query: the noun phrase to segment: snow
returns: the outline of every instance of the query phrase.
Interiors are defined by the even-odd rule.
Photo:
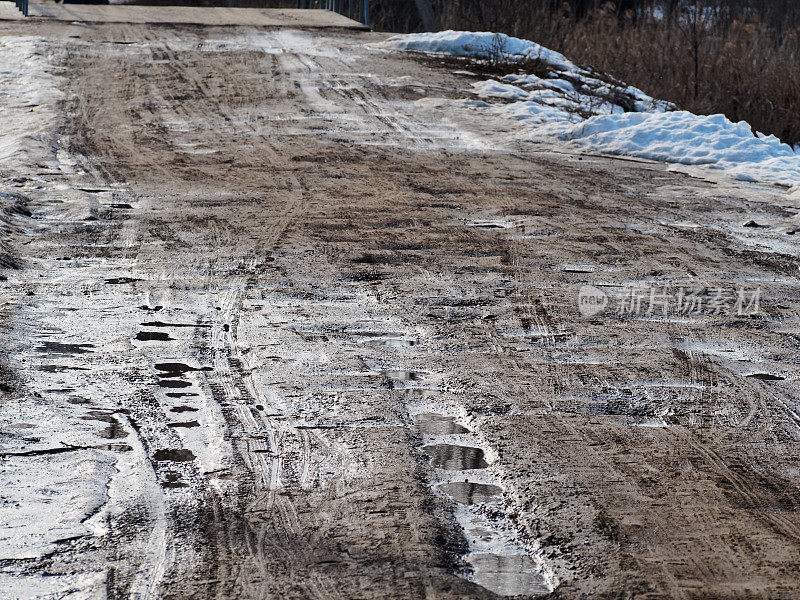
[[[747,122],[733,123],[723,115],[700,116],[684,111],[661,113],[630,113],[592,117],[581,123],[567,128],[552,128],[559,138],[581,147],[610,154],[631,156],[690,165],[708,165],[716,169],[725,169],[738,180],[751,181],[767,181],[791,186],[800,183],[800,158],[789,145],[783,144],[773,136],[755,136]]]
[[[673,105],[652,98],[637,88],[619,82],[608,76],[578,67],[564,56],[531,41],[487,32],[436,32],[393,36],[380,45],[385,48],[447,54],[491,62],[499,57],[507,61],[520,61],[520,68],[524,67],[523,59],[540,59],[550,71],[546,74],[519,73],[473,83],[473,93],[484,100],[501,99],[502,103],[465,103],[473,109],[511,119],[518,123],[520,139],[538,142],[559,140],[576,149],[608,154],[631,156],[722,171],[738,180],[779,184],[791,187],[795,198],[800,198],[800,156],[795,150],[774,137],[754,132],[747,122],[733,123],[722,114],[703,116],[676,110]]]
[[[43,155],[41,149],[46,143],[47,132],[53,131],[57,112],[54,107],[63,94],[58,90],[40,39],[28,36],[24,37],[0,37],[0,166],[5,175],[20,173],[33,157]]]
[[[496,51],[501,51],[504,55],[518,59],[541,59],[560,71],[578,71],[578,67],[561,54],[527,40],[489,32],[469,32],[449,30],[435,33],[424,33],[400,35],[392,37],[384,43],[384,47],[403,50],[440,53],[481,58],[486,58]]]
[[[51,380],[83,372],[67,370],[62,373],[43,371],[34,383],[26,382],[24,396],[6,396],[0,404],[0,448],[6,455],[0,473],[0,559],[6,563],[0,574],[0,598],[102,598],[106,597],[105,574],[102,564],[65,574],[43,573],[30,566],[71,540],[90,536],[103,527],[96,518],[108,500],[108,484],[118,473],[116,452],[104,448],[110,442],[96,433],[104,425],[84,418],[86,409],[63,398],[54,400],[48,391]],[[48,46],[43,39],[29,36],[0,35],[0,171],[6,184],[16,177],[36,178],[35,172],[59,168],[56,134],[60,117],[57,105],[63,97],[56,68],[51,65]],[[4,243],[8,235],[22,226],[18,213],[25,203],[23,198],[0,187],[0,269],[8,259]],[[27,334],[34,341],[50,332],[61,332],[66,318],[64,314],[51,311],[52,327],[44,319],[31,317],[10,297],[0,299],[0,307],[7,302],[15,307],[15,318],[34,325]],[[23,366],[21,372],[36,371],[47,355],[34,350],[22,357],[13,349],[9,354],[10,361]],[[86,328],[83,321],[76,329]]]

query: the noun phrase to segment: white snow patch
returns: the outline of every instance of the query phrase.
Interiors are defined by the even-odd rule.
[[[543,60],[559,70],[568,71],[577,71],[578,67],[561,54],[527,40],[489,32],[470,32],[449,30],[440,32],[409,34],[393,36],[380,45],[392,49],[439,53],[480,58],[485,57],[495,52],[500,52],[505,56],[520,59],[536,59]]]
[[[549,132],[578,146],[601,152],[692,165],[707,165],[715,169],[725,169],[737,179],[747,181],[766,181],[788,185],[800,184],[800,156],[789,146],[782,143],[774,136],[754,135],[747,122],[733,123],[723,115],[700,116],[684,111],[661,113],[629,113],[614,115],[594,116],[579,124],[563,128],[550,128]]]

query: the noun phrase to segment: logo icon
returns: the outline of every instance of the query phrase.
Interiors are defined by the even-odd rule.
[[[592,286],[585,285],[581,287],[578,296],[578,307],[581,315],[588,317],[593,316],[598,314],[606,308],[608,304],[608,296],[604,291]]]

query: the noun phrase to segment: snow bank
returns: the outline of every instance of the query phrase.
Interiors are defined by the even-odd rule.
[[[541,59],[560,71],[578,71],[577,66],[560,54],[530,41],[505,35],[488,32],[466,32],[449,30],[435,33],[424,33],[400,35],[392,37],[383,44],[384,47],[402,50],[439,53],[480,58],[486,58],[498,51],[511,58],[524,59]]]
[[[528,90],[549,89],[561,92],[571,101],[582,100],[584,106],[593,110],[594,99],[600,98],[602,107],[597,112],[614,112],[612,98],[616,98],[626,104],[629,110],[642,111],[661,111],[673,108],[669,103],[655,100],[637,88],[622,83],[608,76],[577,66],[561,54],[531,41],[489,32],[462,32],[449,30],[444,32],[396,35],[377,46],[384,48],[444,54],[486,60],[522,61],[530,59],[543,61],[551,72],[548,79],[532,74],[510,74],[502,80]]]
[[[494,33],[446,31],[394,36],[381,45],[387,48],[448,54],[481,60],[495,57],[500,53],[509,60],[538,59],[546,62],[551,71],[546,78],[536,74],[514,74],[473,84],[474,93],[483,99],[500,98],[504,103],[490,105],[491,112],[514,119],[522,125],[522,137],[540,142],[557,138],[574,146],[602,153],[630,156],[724,170],[739,180],[769,182],[796,187],[800,196],[800,154],[774,137],[754,132],[746,122],[733,123],[722,115],[700,116],[676,110],[673,105],[652,98],[640,90],[602,74],[578,67],[562,55],[530,41]]]
[[[782,143],[774,136],[754,135],[747,122],[733,123],[723,115],[700,116],[684,111],[661,113],[630,113],[591,117],[582,123],[552,130],[559,138],[593,150],[611,154],[632,156],[662,161],[693,165],[709,165],[713,168],[728,170],[736,179],[748,181],[768,181],[791,186],[800,183],[800,156],[789,146]]]

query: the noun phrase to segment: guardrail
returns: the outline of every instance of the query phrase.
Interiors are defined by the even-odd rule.
[[[24,16],[28,17],[28,0],[14,0],[14,2],[17,8],[22,12]]]
[[[298,0],[298,8],[304,9],[315,8],[330,10],[337,13],[359,22],[369,27],[370,23],[369,6],[369,0]]]

